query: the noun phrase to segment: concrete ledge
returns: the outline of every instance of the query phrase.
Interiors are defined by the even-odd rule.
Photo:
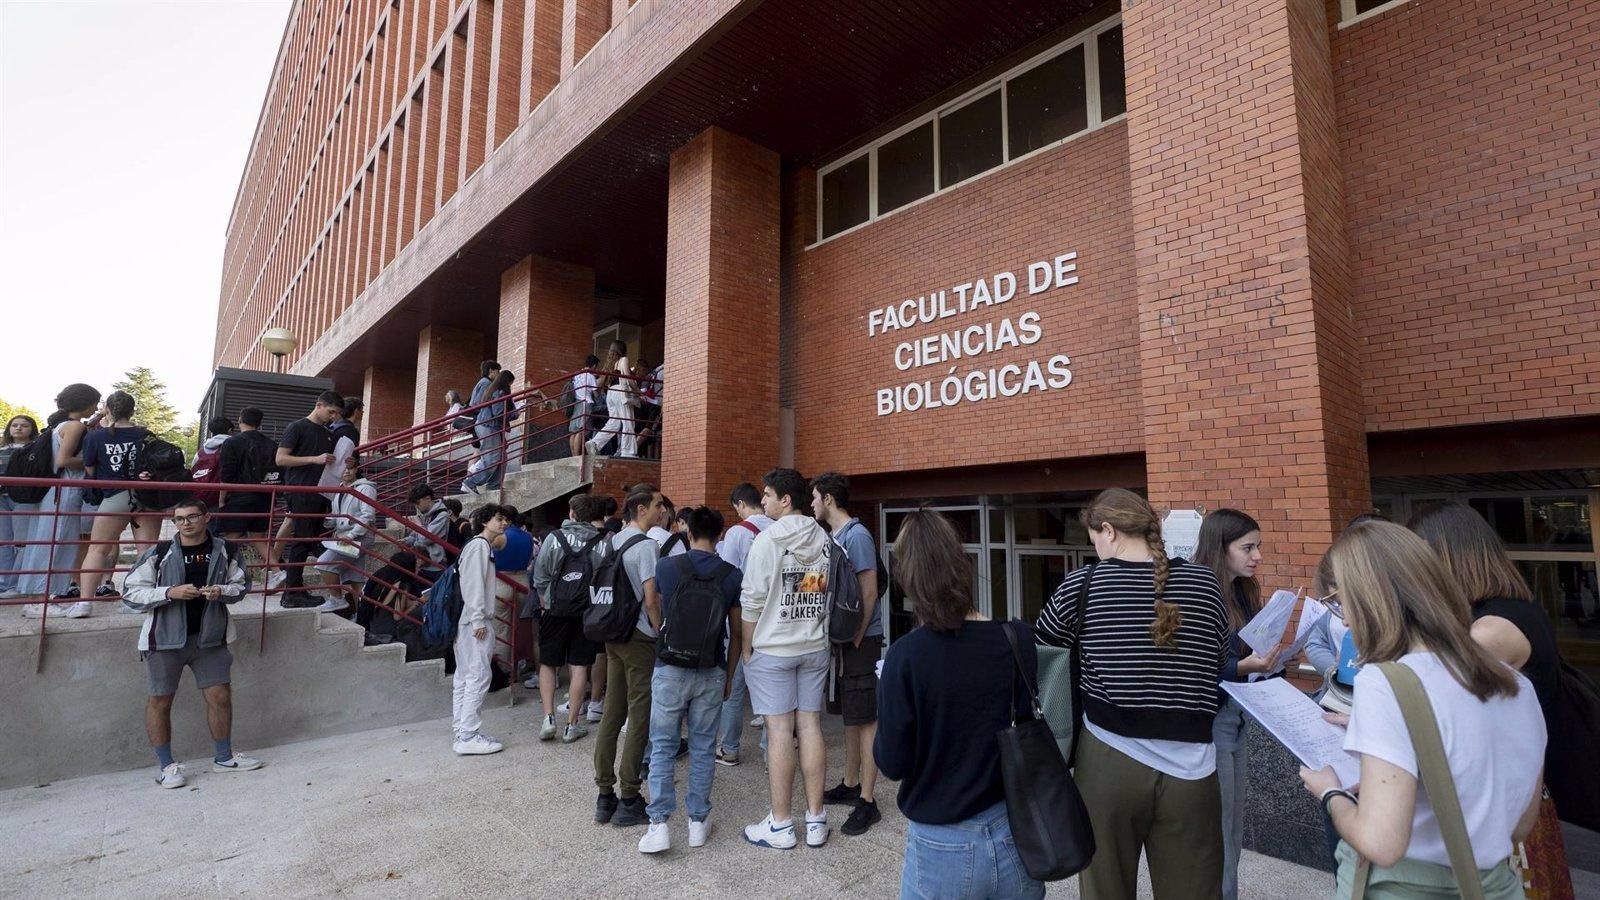
[[[98,604],[94,616],[84,620],[50,618],[45,636],[42,671],[35,672],[39,641],[39,620],[22,618],[18,607],[0,607],[0,678],[6,686],[0,735],[0,789],[125,769],[151,762],[143,721],[147,692],[146,670],[136,648],[143,616],[125,613],[115,604]],[[232,673],[235,747],[245,749],[418,722],[450,715],[450,689],[441,659],[406,664],[402,646],[362,647],[362,628],[347,620],[309,610],[285,609],[256,595],[234,606],[237,630]],[[173,747],[178,757],[201,758],[211,750],[204,705],[190,674],[183,675],[173,713]]]

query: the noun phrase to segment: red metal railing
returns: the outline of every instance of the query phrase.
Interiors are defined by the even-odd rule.
[[[404,539],[411,535],[441,546],[454,557],[461,549],[384,503],[346,487],[228,484],[193,485],[144,481],[0,477],[0,491],[15,488],[52,488],[56,493],[93,487],[113,495],[125,490],[142,491],[267,494],[270,502],[266,513],[212,510],[209,514],[218,531],[226,532],[228,520],[267,520],[266,531],[228,539],[236,546],[265,549],[258,559],[246,559],[251,595],[260,594],[262,614],[259,652],[265,652],[268,599],[290,589],[272,584],[274,572],[297,567],[303,571],[337,569],[340,576],[330,585],[307,583],[300,589],[309,593],[330,590],[348,597],[347,610],[359,610],[363,604],[386,610],[397,619],[421,625],[415,611],[434,579],[422,567],[426,557]],[[0,598],[0,612],[31,605],[39,607],[39,648],[35,670],[41,670],[51,605],[121,603],[120,590],[105,596],[80,596],[62,600],[51,598],[52,586],[67,578],[100,575],[115,588],[117,574],[126,575],[148,547],[169,538],[166,512],[115,513],[85,510],[73,502],[59,503],[46,496],[47,503],[0,508],[0,516],[12,522],[12,565],[0,569],[0,585],[17,581],[19,590]],[[323,520],[342,518],[335,514],[289,512],[281,500],[289,495],[309,493],[355,497],[371,510],[368,515],[343,518],[365,519],[368,542],[355,544],[358,555],[322,561]],[[86,537],[95,519],[133,517],[160,520],[164,536],[153,539],[124,536],[130,529],[122,527],[115,539],[96,541]],[[512,588],[510,601],[499,603],[494,615],[506,634],[495,636],[509,651],[512,674],[519,655],[516,636],[517,610],[526,587],[503,572],[497,576]],[[134,547],[131,564],[120,563],[121,553],[113,553],[109,566],[88,568],[78,564],[79,550],[63,560],[63,547],[79,548],[84,552],[94,546]],[[349,588],[342,575],[358,571],[384,589],[386,597],[371,598],[363,588]],[[280,562],[278,553],[292,543],[313,543],[303,563]],[[313,536],[280,535],[281,526],[303,519],[319,519]],[[418,561],[414,571],[397,570],[394,563],[400,551],[414,554]],[[42,582],[42,592],[18,595],[22,586]],[[379,516],[388,519],[390,529],[377,528]],[[392,580],[379,576],[385,572],[406,576]],[[66,519],[85,520],[75,528],[65,523]],[[401,601],[409,605],[405,612],[397,608]]]
[[[660,444],[659,403],[648,400],[659,395],[659,380],[583,369],[495,398],[487,399],[419,425],[372,440],[357,448],[365,474],[379,485],[379,501],[391,506],[403,504],[414,486],[427,483],[439,497],[462,492],[461,484],[481,466],[494,470],[477,480],[490,489],[501,487],[508,462],[522,464],[581,455],[587,442],[603,440],[618,448],[629,434],[648,458],[658,456]],[[589,374],[602,382],[587,402],[568,386],[578,375]],[[580,431],[573,431],[572,419],[581,410]],[[632,385],[628,391],[614,390],[611,384]]]

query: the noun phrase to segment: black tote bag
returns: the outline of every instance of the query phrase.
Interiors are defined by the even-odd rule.
[[[1012,703],[1012,726],[998,732],[1001,768],[1013,841],[1027,873],[1039,881],[1058,881],[1073,876],[1088,866],[1096,849],[1090,817],[1051,729],[1043,714],[1035,682],[1023,665],[1017,636],[1021,620],[1014,620],[1003,627],[1014,658],[1016,670],[1029,693],[1029,715],[1022,719]]]

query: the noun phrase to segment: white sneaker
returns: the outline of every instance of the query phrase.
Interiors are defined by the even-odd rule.
[[[603,717],[603,701],[591,701],[587,707],[587,718],[590,723],[599,723]]]
[[[251,771],[261,768],[262,764],[259,760],[234,753],[228,760],[219,762],[213,759],[212,772],[232,772]]]
[[[826,844],[830,834],[830,830],[827,821],[826,809],[815,818],[808,812],[805,817],[806,823],[806,842],[809,847],[821,847]]]
[[[691,820],[688,827],[689,837],[689,847],[694,848],[703,847],[707,842],[712,830],[712,824],[708,821],[697,821]]]
[[[89,617],[91,615],[93,603],[87,601],[80,601],[72,604],[67,608],[66,617],[77,619]]]
[[[760,728],[764,728],[765,723],[764,721],[764,717],[760,716],[755,716],[750,722],[750,727]]]
[[[540,688],[539,677],[536,673],[535,675],[526,679],[522,683],[523,687],[530,690],[536,690]]]
[[[464,740],[456,740],[451,747],[457,755],[486,755],[500,752],[503,748],[502,744],[479,733],[476,733]]]
[[[541,741],[549,741],[556,738],[558,729],[553,716],[545,716],[541,723],[539,736]]]
[[[556,714],[564,716],[570,711],[570,698],[562,702],[556,709]]]
[[[175,762],[162,768],[155,780],[160,787],[170,789],[185,787],[186,781],[181,764]]]
[[[663,852],[671,849],[670,833],[666,822],[650,823],[646,832],[639,842],[638,847],[639,851],[646,854]]]
[[[285,580],[287,574],[286,570],[280,568],[273,571],[266,583],[266,588],[272,590],[281,587]]]
[[[588,728],[580,723],[570,723],[565,728],[563,732],[562,739],[563,743],[570,744],[586,736],[589,732]]]
[[[797,843],[792,820],[781,825],[776,825],[770,812],[768,816],[760,822],[746,827],[743,832],[747,842],[759,846],[777,849],[793,849]]]
[[[349,604],[349,600],[341,595],[327,597],[322,604],[314,609],[319,612],[337,612],[345,610]]]

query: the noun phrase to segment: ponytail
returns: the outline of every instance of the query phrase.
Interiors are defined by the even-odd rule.
[[[1081,520],[1090,531],[1096,531],[1104,524],[1109,524],[1119,533],[1131,536],[1140,536],[1147,542],[1153,564],[1153,589],[1155,618],[1150,627],[1150,633],[1155,646],[1166,648],[1177,646],[1176,633],[1182,622],[1180,607],[1163,599],[1170,572],[1170,564],[1162,541],[1160,520],[1155,511],[1144,498],[1126,489],[1112,488],[1101,492],[1082,513]]]

